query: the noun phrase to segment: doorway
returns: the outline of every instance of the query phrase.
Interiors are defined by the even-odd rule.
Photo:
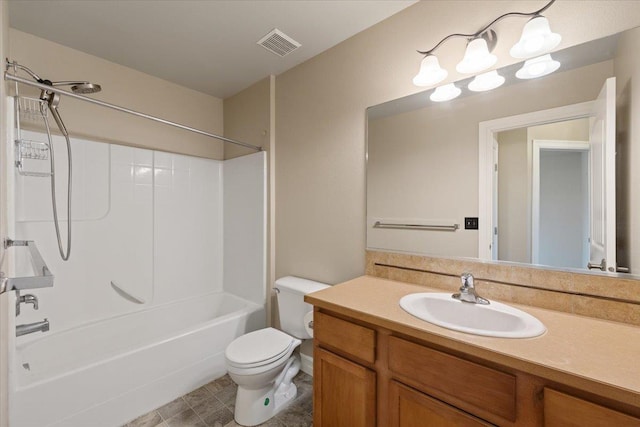
[[[557,267],[583,268],[589,261],[589,226],[590,222],[589,195],[589,142],[533,140],[532,185],[532,231],[531,235],[532,247],[532,263]]]

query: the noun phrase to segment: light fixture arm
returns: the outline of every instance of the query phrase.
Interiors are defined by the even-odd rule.
[[[524,12],[512,12],[506,13],[498,17],[475,33],[470,34],[454,33],[445,37],[432,48],[426,51],[422,51],[418,50],[417,52],[425,56],[430,55],[444,43],[451,38],[456,38],[460,37],[472,40],[479,37],[484,37],[490,47],[490,51],[492,48],[490,39],[493,40],[493,44],[495,44],[495,32],[489,29],[502,19],[513,16],[524,17],[536,17],[540,15],[552,5],[557,0],[550,0],[545,6],[533,12],[528,13]],[[486,36],[489,35],[489,40]]]

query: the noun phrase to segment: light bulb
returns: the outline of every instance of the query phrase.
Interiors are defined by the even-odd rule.
[[[461,94],[461,89],[457,87],[452,83],[437,87],[434,92],[430,95],[430,99],[435,102],[442,102],[451,100],[457,97]]]
[[[486,40],[480,37],[475,39],[468,43],[463,60],[457,64],[456,69],[458,72],[467,74],[479,72],[491,67],[497,62],[497,57],[489,52]]]
[[[500,86],[505,82],[505,78],[499,75],[496,70],[492,70],[492,71],[478,75],[474,79],[468,86],[469,90],[476,92],[487,91],[496,88]]]
[[[510,53],[513,58],[529,58],[541,55],[550,51],[557,46],[558,46],[561,40],[561,36],[556,33],[552,33],[547,18],[538,15],[525,24],[520,40],[511,48]]]
[[[560,63],[552,58],[550,54],[547,54],[542,56],[527,60],[521,69],[516,72],[516,77],[520,79],[531,79],[541,77],[552,73],[560,67]]]
[[[427,55],[421,62],[420,69],[417,75],[412,79],[415,86],[431,86],[440,82],[446,78],[448,74],[446,70],[440,67],[437,57],[433,55]]]

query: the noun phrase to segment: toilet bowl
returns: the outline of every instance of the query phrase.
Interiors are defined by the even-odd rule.
[[[251,332],[236,339],[226,348],[225,355],[228,372],[231,378],[238,386],[234,417],[236,423],[245,426],[253,426],[263,423],[275,415],[296,397],[297,389],[292,380],[299,371],[301,365],[299,356],[293,353],[303,340],[311,337],[304,326],[304,316],[311,312],[312,306],[304,302],[304,295],[328,287],[327,285],[295,277],[285,277],[276,281],[280,318],[283,331],[270,327]]]

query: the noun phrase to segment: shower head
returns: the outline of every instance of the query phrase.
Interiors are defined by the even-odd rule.
[[[55,82],[51,82],[50,85],[53,86],[70,86],[73,93],[82,94],[89,94],[96,93],[101,91],[101,86],[98,84],[94,84],[87,81],[59,81]]]
[[[99,84],[95,84],[88,82],[83,82],[81,83],[75,84],[71,86],[71,90],[75,93],[80,94],[89,94],[96,93],[101,91],[101,87]]]
[[[21,65],[14,61],[12,63],[7,59],[5,59],[7,71],[10,67],[16,70],[20,69],[28,74],[39,83],[51,86],[70,86],[73,93],[80,94],[93,94],[101,91],[101,86],[98,84],[94,84],[87,81],[52,81],[47,79],[43,79],[27,67]],[[40,98],[44,100],[48,100],[51,93],[50,91],[43,90]]]

